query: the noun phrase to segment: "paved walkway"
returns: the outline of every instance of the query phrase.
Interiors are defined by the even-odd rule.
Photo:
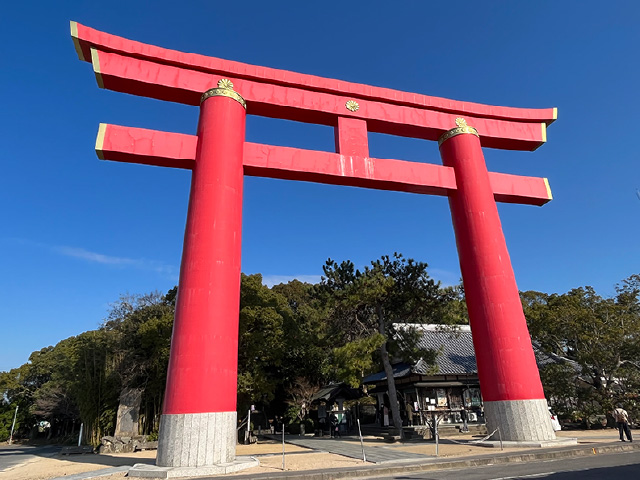
[[[285,442],[318,451],[341,455],[357,459],[363,459],[362,446],[353,438],[337,439],[321,437],[303,437],[290,435],[285,437]],[[403,451],[396,448],[391,448],[383,446],[363,446],[367,461],[378,464],[389,463],[396,463],[406,461],[417,461],[431,458],[431,456],[422,454]]]
[[[491,465],[529,462],[534,461],[548,461],[556,459],[582,457],[588,457],[601,454],[616,454],[635,451],[640,451],[640,445],[633,443],[612,442],[594,446],[580,445],[572,447],[552,448],[540,448],[518,452],[509,452],[502,453],[493,449],[488,450],[489,454],[464,456],[455,458],[431,457],[426,461],[401,464],[392,464],[334,469],[321,469],[301,471],[281,472],[271,472],[258,475],[254,474],[242,474],[234,476],[234,480],[294,480],[302,478],[306,480],[328,480],[342,478],[376,478],[382,476],[387,477],[396,475],[409,479],[409,475],[422,474],[429,471],[446,469],[450,470]],[[458,478],[452,473],[451,478]]]

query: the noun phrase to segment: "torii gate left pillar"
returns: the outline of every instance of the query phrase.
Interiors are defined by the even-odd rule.
[[[177,301],[163,412],[161,419],[157,464],[164,467],[193,467],[231,463],[235,459],[237,416],[236,412],[239,304],[240,290],[243,181],[243,151],[245,136],[246,102],[232,88],[232,84],[221,82],[220,87],[211,89],[203,94],[198,125],[196,159],[193,170]]]

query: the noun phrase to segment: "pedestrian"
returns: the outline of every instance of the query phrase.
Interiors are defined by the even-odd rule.
[[[463,423],[462,432],[469,432],[468,425],[468,415],[464,407],[463,407],[460,413],[461,419]]]
[[[621,403],[616,405],[617,408],[613,410],[612,414],[616,422],[619,433],[621,442],[625,442],[623,434],[626,434],[627,439],[631,442],[633,441],[628,421],[628,413],[623,408]]]
[[[333,438],[337,437],[341,437],[338,418],[334,412],[332,410],[329,416],[329,419],[331,427],[331,435],[329,435]]]
[[[413,408],[410,402],[407,402],[406,405],[406,409],[408,426],[413,426],[413,417],[414,411],[413,413]]]

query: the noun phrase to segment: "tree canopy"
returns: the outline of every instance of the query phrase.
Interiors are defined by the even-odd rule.
[[[445,302],[438,282],[429,277],[426,263],[404,258],[401,254],[396,253],[392,256],[384,256],[358,271],[350,260],[339,263],[329,259],[324,267],[324,274],[320,286],[329,306],[328,317],[337,346],[334,350],[336,373],[352,384],[357,384],[367,371],[375,364],[371,354],[377,353],[386,374],[392,415],[395,425],[402,425],[399,409],[392,366],[394,356],[408,361],[415,361],[420,358],[433,363],[437,352],[420,350],[417,343],[418,333],[412,325],[431,323],[443,320]],[[398,429],[401,437],[404,431]]]
[[[548,294],[532,291],[520,293],[532,340],[538,343],[543,350],[557,355],[571,361],[547,367],[540,372],[545,390],[557,410],[565,415],[584,419],[611,411],[616,403],[623,401],[633,410],[637,410],[640,382],[640,275],[632,275],[615,286],[615,296],[606,298],[599,295],[589,286],[572,289],[564,294]]]
[[[238,391],[239,419],[253,405],[270,416],[287,416],[290,420],[304,421],[312,395],[329,382],[342,382],[359,387],[363,376],[384,369],[388,377],[389,400],[396,398],[392,367],[393,360],[433,362],[437,352],[418,349],[416,324],[439,323],[468,324],[463,286],[442,286],[428,275],[427,264],[396,254],[382,257],[358,270],[352,262],[327,260],[321,281],[314,285],[296,280],[268,288],[259,274],[242,275],[239,323]],[[23,436],[35,433],[37,426],[50,425],[49,436],[72,439],[83,422],[86,441],[97,443],[102,435],[113,434],[120,392],[129,387],[143,390],[139,427],[143,435],[157,433],[164,393],[177,291],[175,287],[165,294],[125,295],[115,302],[98,329],[82,333],[32,353],[25,365],[0,374],[0,441],[8,437],[17,406],[17,431]],[[546,393],[559,413],[576,418],[587,418],[605,412],[622,399],[632,411],[638,406],[640,381],[640,275],[632,275],[616,286],[615,295],[606,299],[589,287],[576,288],[562,295],[530,291],[520,293],[532,340],[543,350],[566,359],[540,371]],[[396,426],[401,424],[397,402],[389,402]]]

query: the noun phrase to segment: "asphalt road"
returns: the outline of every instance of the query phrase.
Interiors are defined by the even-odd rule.
[[[35,446],[13,445],[7,445],[3,446],[0,446],[0,473],[22,463],[24,463],[34,458],[42,456],[52,456],[60,451],[60,446]]]
[[[591,480],[609,478],[622,478],[629,479],[640,478],[640,451],[624,452],[625,453],[593,455],[593,456],[531,462],[525,463],[512,463],[505,465],[490,465],[463,469],[447,470],[414,474],[402,474],[394,476],[374,477],[380,479],[409,480],[511,480],[547,479],[554,480]]]

